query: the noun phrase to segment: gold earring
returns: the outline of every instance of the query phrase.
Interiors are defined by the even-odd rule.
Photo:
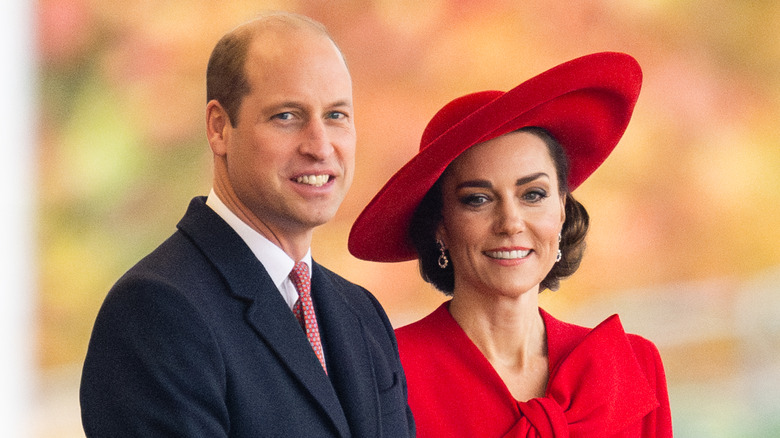
[[[440,250],[440,254],[438,260],[438,264],[441,269],[444,269],[448,267],[449,261],[446,255],[445,251],[445,247],[443,243],[440,239],[437,239],[436,242],[438,245]]]
[[[560,248],[560,243],[562,239],[561,233],[559,233],[559,248],[557,252],[556,260],[555,261],[556,263],[561,261],[562,257],[562,252]]]

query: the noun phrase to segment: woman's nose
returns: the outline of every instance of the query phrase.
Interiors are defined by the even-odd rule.
[[[496,232],[502,234],[513,235],[523,231],[525,228],[525,221],[520,207],[510,202],[503,202],[497,210],[498,216],[496,219]]]

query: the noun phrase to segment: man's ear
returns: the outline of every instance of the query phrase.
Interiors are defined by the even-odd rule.
[[[228,114],[219,102],[215,100],[212,100],[207,103],[206,112],[207,138],[214,155],[223,156],[226,154],[226,142],[229,138],[231,126]]]

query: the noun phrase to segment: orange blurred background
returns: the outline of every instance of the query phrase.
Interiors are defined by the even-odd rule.
[[[508,0],[370,1],[176,1],[38,0],[36,15],[38,78],[38,160],[37,371],[40,377],[36,408],[36,437],[81,436],[77,394],[81,366],[96,312],[115,279],[173,232],[191,197],[209,192],[211,158],[204,132],[205,66],[212,47],[225,32],[263,10],[280,9],[306,14],[324,23],[345,53],[353,76],[358,136],[357,170],[353,187],[335,219],[315,232],[314,259],[374,292],[397,327],[431,312],[445,298],[419,279],[416,263],[381,264],[358,261],[346,251],[347,234],[354,218],[393,172],[417,151],[420,135],[429,118],[446,102],[465,93],[487,89],[505,90],[563,61],[597,51],[623,51],[635,56],[644,69],[644,85],[630,126],[611,158],[575,193],[591,213],[592,227],[582,268],[557,291],[542,293],[543,306],[561,319],[590,326],[617,312],[628,329],[653,340],[660,348],[667,369],[676,437],[777,436],[780,432],[780,196],[780,3],[770,0],[653,0],[512,1]]]

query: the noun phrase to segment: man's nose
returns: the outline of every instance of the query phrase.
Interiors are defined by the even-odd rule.
[[[304,137],[300,147],[300,152],[313,158],[319,161],[326,158],[332,153],[334,149],[324,121],[319,119],[313,119],[307,123]]]

